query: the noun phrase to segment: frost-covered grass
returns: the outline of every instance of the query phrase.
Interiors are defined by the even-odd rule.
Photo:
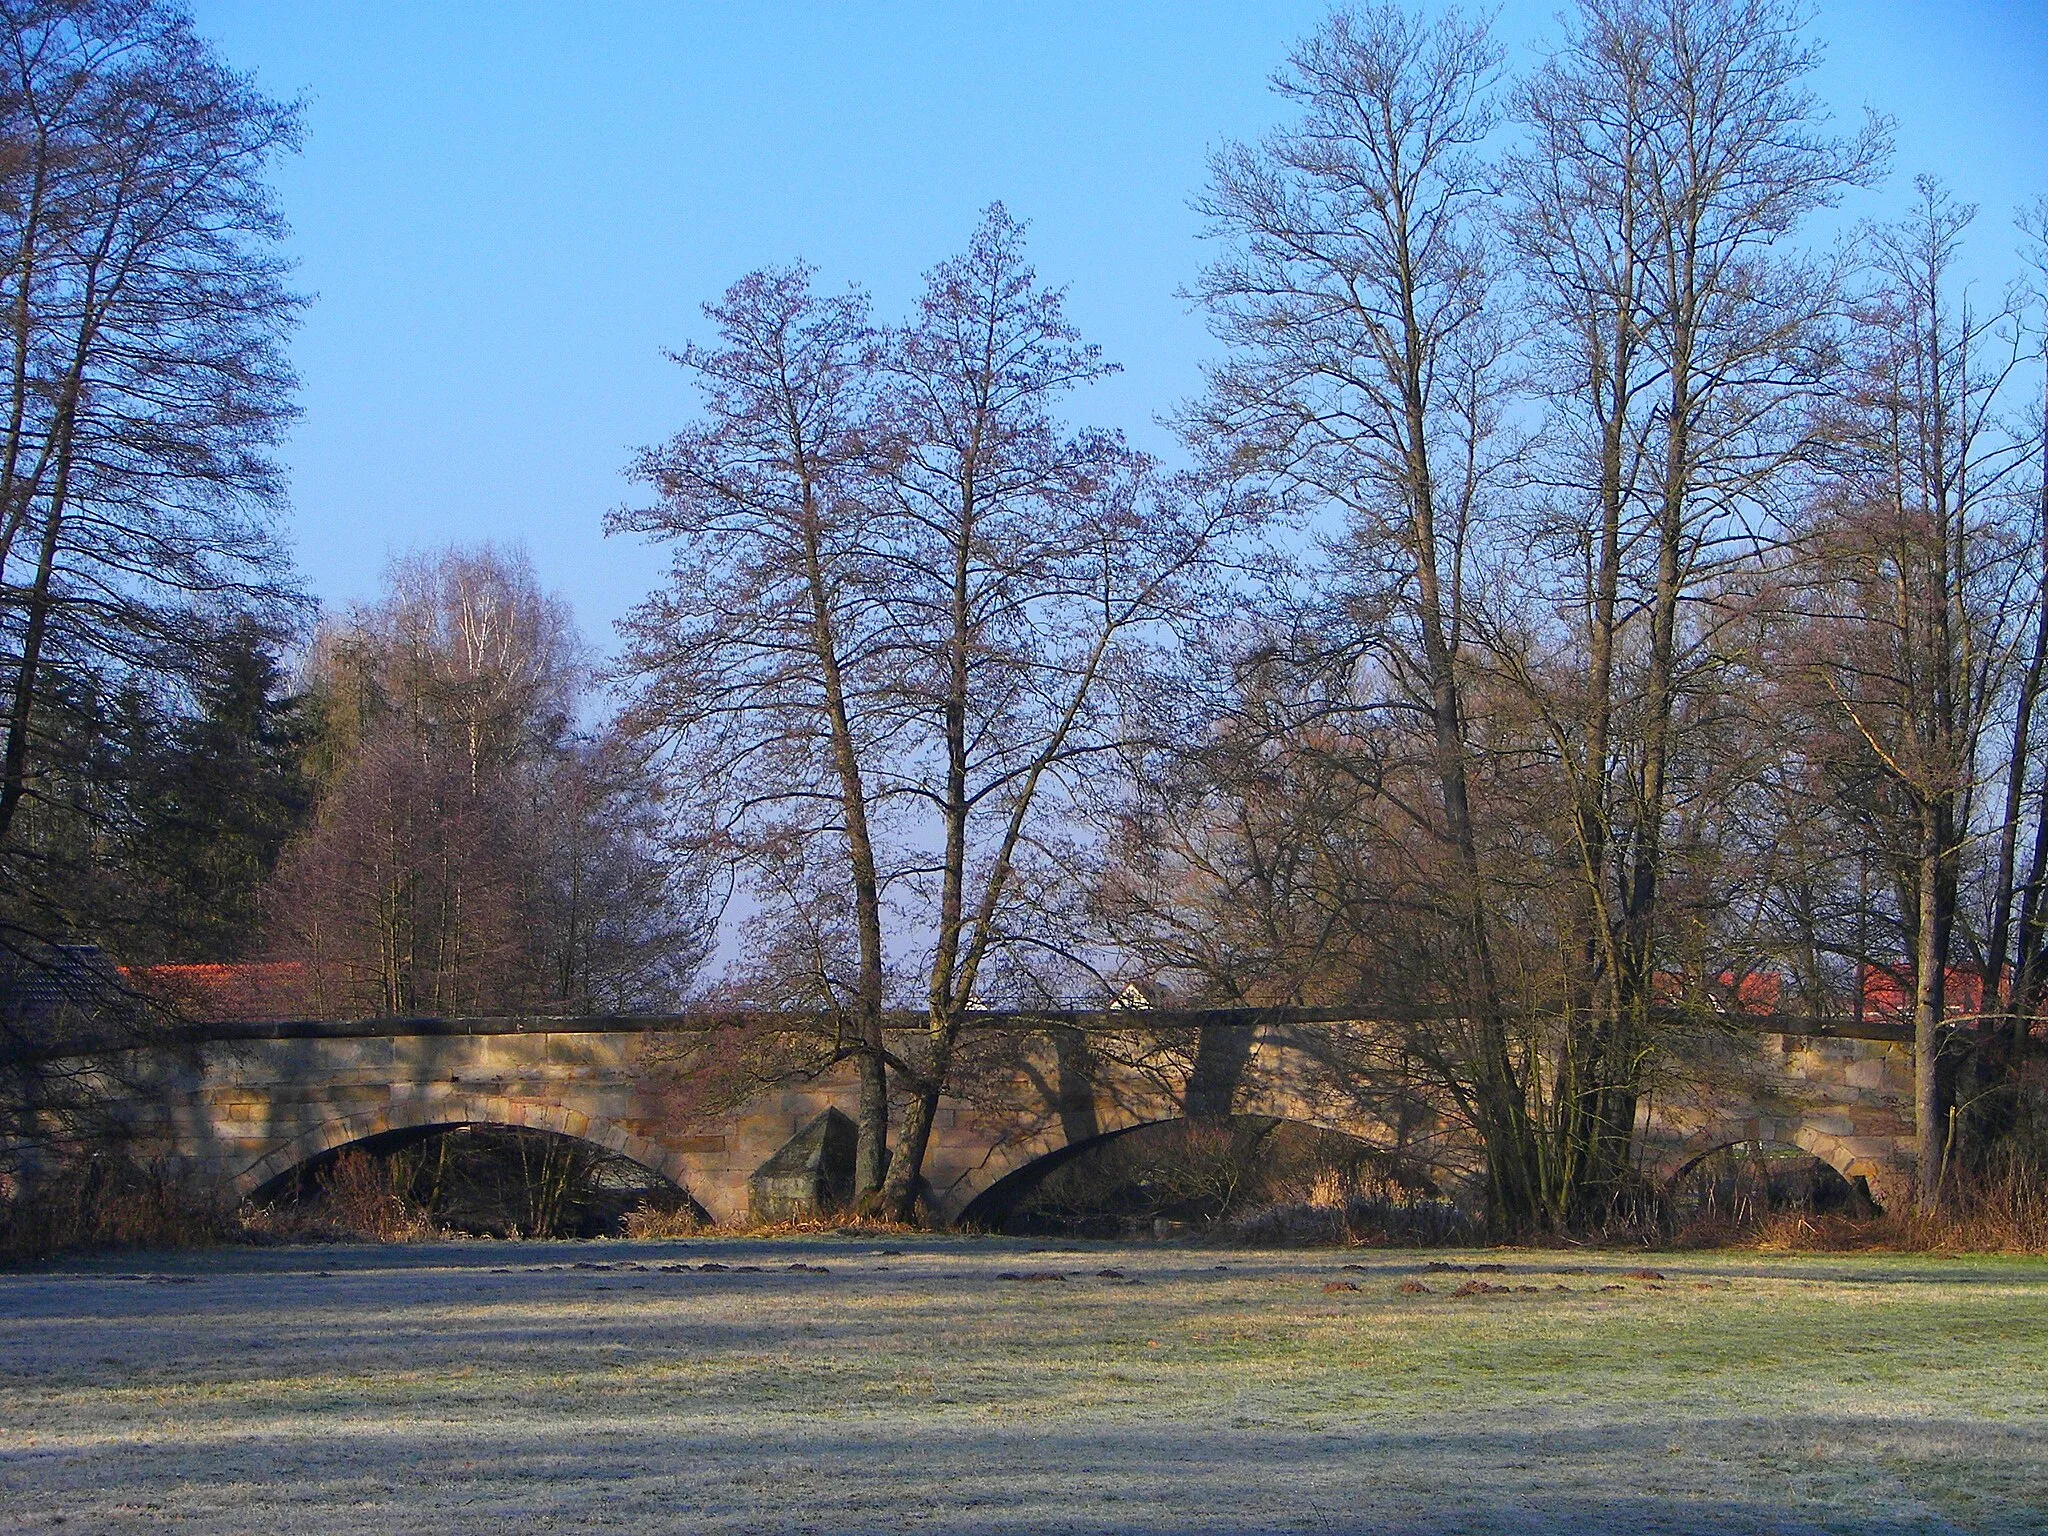
[[[1915,1257],[1656,1256],[1663,1282],[1623,1278],[1644,1261],[1615,1255],[1246,1253],[1160,1247],[816,1238],[799,1241],[226,1251],[0,1279],[0,1530],[207,1533],[897,1531],[2037,1531],[2048,1527],[2048,1263]],[[1504,1263],[1506,1273],[1429,1273],[1430,1262]],[[1536,1290],[1451,1297],[1465,1280]]]

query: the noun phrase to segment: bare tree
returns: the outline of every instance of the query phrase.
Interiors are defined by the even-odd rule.
[[[878,478],[885,452],[875,420],[872,335],[862,295],[818,296],[806,268],[750,273],[705,312],[719,330],[716,348],[689,347],[676,357],[705,393],[702,420],[639,458],[635,474],[659,493],[654,507],[614,514],[608,526],[676,543],[669,584],[626,620],[624,672],[642,685],[629,724],[663,759],[683,794],[709,808],[721,851],[746,874],[765,934],[758,959],[804,954],[795,1002],[826,1010],[834,1023],[833,1049],[804,1059],[812,1070],[848,1054],[860,1070],[856,1188],[864,1196],[881,1188],[889,1112],[882,1018],[885,1001],[884,904],[893,870],[885,844],[887,765],[901,728],[885,702],[895,666],[888,563],[878,527]],[[832,923],[815,900],[826,891],[851,922]]]
[[[891,620],[905,661],[894,704],[905,727],[892,777],[933,826],[915,870],[923,900],[912,920],[921,939],[926,1036],[905,1069],[910,1099],[880,1198],[883,1211],[900,1219],[912,1210],[939,1101],[953,1084],[961,1026],[1005,963],[1019,963],[1034,946],[1034,870],[1060,865],[1062,832],[1073,827],[1077,781],[1109,767],[1123,736],[1115,683],[1142,683],[1147,647],[1196,614],[1202,582],[1229,553],[1250,512],[1241,498],[1162,481],[1114,435],[1062,432],[1050,411],[1062,395],[1108,370],[1066,319],[1060,293],[1041,287],[1024,254],[1024,228],[999,205],[989,209],[964,253],[932,271],[914,321],[891,337],[885,361],[893,460]]]
[[[1075,779],[1116,737],[1112,687],[1241,520],[1237,502],[1182,494],[1110,434],[1062,432],[1050,413],[1061,394],[1107,371],[1024,261],[1022,225],[991,209],[964,255],[935,269],[912,324],[877,335],[859,294],[820,299],[803,269],[754,273],[709,309],[720,344],[680,355],[706,392],[703,420],[640,461],[660,504],[614,517],[613,525],[677,541],[669,584],[629,619],[627,671],[640,682],[633,727],[716,818],[720,848],[743,869],[754,910],[749,999],[824,1008],[832,1039],[797,1043],[793,1060],[810,1072],[851,1056],[861,1070],[858,1189],[873,1205],[900,1219],[914,1208],[939,1100],[957,1085],[959,1029],[997,967],[1048,936],[1030,921]],[[883,1035],[883,1008],[897,996],[887,943],[918,993],[928,1024],[915,1048],[896,1049]],[[900,1136],[887,1142],[890,1076],[906,1090]],[[733,1046],[757,1070],[760,1041]]]
[[[318,822],[284,854],[270,900],[272,954],[303,966],[302,1009],[321,1017],[467,1015],[520,1011],[534,1000],[523,899],[531,883],[526,847],[504,801],[472,791],[459,757],[422,750],[411,733],[387,724],[363,744],[321,806]]]
[[[150,0],[24,0],[0,8],[0,115],[9,152],[0,168],[1,313],[6,314],[6,374],[0,404],[0,638],[7,677],[4,751],[0,749],[0,852],[18,878],[31,878],[16,818],[40,794],[41,702],[80,673],[146,670],[175,658],[184,614],[194,607],[279,607],[287,595],[269,524],[283,491],[270,450],[291,414],[292,377],[281,346],[299,302],[285,290],[275,245],[283,231],[265,175],[276,156],[296,146],[297,108],[267,99],[196,40],[182,6]]]
[[[594,739],[573,738],[560,744],[541,765],[528,814],[538,852],[533,933],[540,941],[544,993],[551,1005],[574,1015],[655,1011],[676,1006],[708,957],[712,938],[712,869],[687,846],[679,848],[665,788],[636,745],[609,730]]]
[[[287,851],[270,895],[272,954],[305,963],[310,986],[304,1006],[320,1011],[463,1013],[670,1006],[707,951],[702,864],[669,845],[657,785],[625,742],[581,739],[572,730],[584,667],[567,606],[542,590],[526,557],[483,547],[412,556],[393,562],[387,598],[322,631],[309,693],[325,720],[320,756],[325,784],[316,825]]]
[[[153,787],[132,726],[153,710],[184,715],[223,653],[218,639],[245,617],[272,638],[293,632],[301,611],[273,531],[284,488],[272,451],[293,414],[294,379],[283,349],[300,304],[286,289],[270,167],[297,143],[297,107],[268,98],[194,36],[184,6],[168,0],[8,0],[0,6],[0,1080],[13,1154],[63,1125],[94,1137],[108,1132],[95,1089],[120,1057],[81,1058],[54,1075],[33,1059],[38,1038],[135,1039],[163,1016],[136,1004],[113,965],[80,960],[79,940],[147,945],[150,923],[108,920],[109,865]],[[74,986],[84,987],[53,1013],[40,1006],[37,992]]]
[[[2032,505],[2033,629],[2014,700],[1998,847],[1997,872],[1990,898],[1984,973],[1988,996],[2006,979],[2011,956],[2017,953],[2017,965],[2004,994],[2010,1020],[2009,1068],[2016,1076],[2027,1054],[2033,1022],[2040,1012],[2043,986],[2048,983],[2048,910],[2043,903],[2044,883],[2048,883],[2048,780],[2044,780],[2035,800],[2030,857],[2023,875],[2018,860],[2022,828],[2027,816],[2027,782],[2033,771],[2035,718],[2048,677],[2048,196],[2020,213],[2023,256],[2031,272],[2020,297],[2033,308],[2036,352],[2043,367],[2041,411],[2033,426],[2038,459]]]
[[[1352,612],[1363,617],[1350,700],[1412,716],[1424,724],[1434,800],[1424,820],[1448,853],[1441,899],[1456,940],[1450,973],[1468,1030],[1460,1075],[1491,1164],[1495,1218],[1510,1229],[1531,1225],[1541,1200],[1522,1082],[1510,1050],[1473,798],[1472,750],[1465,701],[1467,583],[1491,458],[1505,344],[1488,316],[1489,260],[1484,234],[1488,171],[1477,153],[1498,122],[1490,99],[1501,55],[1483,26],[1450,15],[1433,25],[1391,5],[1337,13],[1295,51],[1274,87],[1300,110],[1299,120],[1256,146],[1233,146],[1212,159],[1210,191],[1197,204],[1228,249],[1204,274],[1199,291],[1233,359],[1216,373],[1194,426],[1299,499],[1341,511],[1353,532]],[[1368,675],[1389,690],[1376,701]]]
[[[457,548],[400,558],[389,573],[391,592],[373,618],[376,641],[384,653],[383,678],[390,706],[406,716],[416,733],[440,737],[463,761],[472,786],[553,749],[571,723],[571,701],[587,668],[566,602],[545,592],[524,554],[504,554],[488,544],[474,549]]]
[[[457,761],[472,787],[534,763],[553,751],[570,731],[589,668],[567,603],[544,590],[526,554],[485,544],[406,554],[389,563],[384,598],[322,623],[315,633],[308,669],[309,696],[322,719],[322,737],[313,754],[317,768],[338,772],[367,741],[387,726],[411,737],[419,749]]]
[[[1660,973],[1673,968],[1665,903],[1677,806],[1727,776],[1698,770],[1726,739],[1725,712],[1712,703],[1738,661],[1747,604],[1725,601],[1754,584],[1801,450],[1809,405],[1827,385],[1840,273],[1784,248],[1801,221],[1877,171],[1886,150],[1880,123],[1848,143],[1831,137],[1807,82],[1817,62],[1796,9],[1778,0],[1586,0],[1567,21],[1563,43],[1515,95],[1530,138],[1506,166],[1515,209],[1506,224],[1538,317],[1530,342],[1550,416],[1539,484],[1539,536],[1558,553],[1516,584],[1566,616],[1562,628],[1500,660],[1534,701],[1572,798],[1577,881],[1548,1182],[1562,1208],[1582,1217],[1626,1179]]]
[[[1951,1141],[1951,1098],[1942,1056],[1966,854],[1977,833],[1988,729],[2010,679],[2005,662],[2015,642],[2013,593],[2031,542],[2017,535],[2011,489],[2032,445],[2003,431],[1997,414],[2019,358],[2019,333],[2009,312],[1975,314],[1953,294],[1955,257],[1974,212],[1923,177],[1914,214],[1871,238],[1879,285],[1863,314],[1852,378],[1837,425],[1842,439],[1814,532],[1812,626],[1801,633],[1803,664],[1843,732],[1836,770],[1881,783],[1900,818],[1899,916],[1912,967],[1919,1172],[1915,1196],[1924,1210],[1938,1205]]]

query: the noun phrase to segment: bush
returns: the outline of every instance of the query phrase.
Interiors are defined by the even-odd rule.
[[[165,1249],[207,1245],[235,1239],[240,1231],[231,1213],[193,1198],[160,1164],[143,1165],[113,1152],[71,1158],[28,1180],[0,1209],[0,1263],[18,1265],[39,1263],[70,1253],[98,1249],[148,1248]]]
[[[389,1243],[433,1240],[451,1236],[408,1196],[412,1170],[399,1159],[376,1156],[359,1149],[342,1151],[318,1176],[312,1199],[255,1208],[243,1213],[243,1227],[250,1235],[277,1241],[365,1241]]]
[[[2048,1170],[2029,1156],[2016,1151],[1995,1159],[1990,1166],[1963,1184],[1943,1210],[1929,1215],[1905,1210],[1860,1220],[1839,1215],[1784,1211],[1771,1214],[1746,1235],[1751,1244],[1768,1252],[1834,1252],[1878,1249],[1902,1252],[1964,1252],[2048,1256]]]

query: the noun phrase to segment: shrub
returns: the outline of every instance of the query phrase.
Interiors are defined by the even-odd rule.
[[[412,1173],[403,1161],[349,1148],[320,1170],[309,1198],[245,1209],[240,1218],[244,1232],[257,1240],[332,1242],[362,1241],[391,1243],[433,1240],[452,1236],[407,1195]]]
[[[230,1213],[194,1198],[159,1164],[144,1164],[112,1152],[74,1157],[28,1179],[0,1209],[0,1264],[35,1264],[69,1253],[96,1249],[193,1247],[234,1239],[239,1231]]]
[[[1773,1213],[1746,1235],[1751,1243],[1769,1252],[1830,1252],[1878,1249],[1906,1252],[1969,1252],[2048,1256],[2048,1171],[2026,1154],[2015,1152],[1995,1159],[1988,1168],[1963,1183],[1942,1211],[1927,1215],[1911,1210],[1884,1213],[1869,1219],[1789,1211]]]

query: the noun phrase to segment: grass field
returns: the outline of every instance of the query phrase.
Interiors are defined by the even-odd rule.
[[[866,1530],[1010,1532],[2048,1531],[2048,1263],[1975,1259],[1655,1256],[1661,1280],[1626,1277],[1646,1261],[1612,1254],[1262,1253],[979,1240],[808,1241],[231,1250],[0,1278],[0,1531],[271,1533]]]

